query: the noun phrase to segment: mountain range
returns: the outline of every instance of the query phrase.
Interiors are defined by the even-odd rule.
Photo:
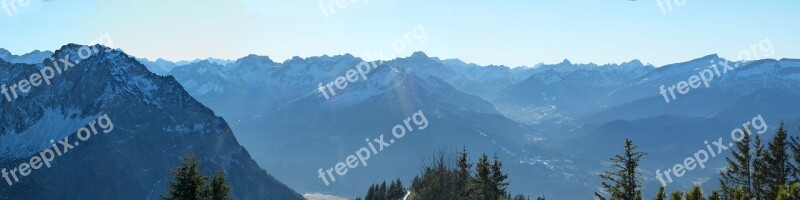
[[[666,168],[704,147],[703,142],[727,135],[730,131],[756,115],[763,115],[772,131],[782,119],[790,127],[800,126],[800,90],[800,59],[771,59],[727,62],[740,67],[712,79],[709,89],[702,86],[667,103],[659,92],[659,87],[676,85],[715,63],[727,61],[714,54],[683,62],[657,67],[634,60],[618,64],[573,64],[568,60],[555,64],[543,64],[532,67],[481,66],[456,59],[441,59],[416,52],[407,57],[375,62],[380,64],[367,75],[367,79],[353,82],[328,100],[318,91],[319,84],[333,81],[366,60],[348,54],[331,56],[295,57],[278,63],[266,56],[250,55],[236,60],[208,59],[185,62],[151,61],[120,54],[110,59],[106,53],[91,59],[107,58],[112,61],[97,64],[97,68],[124,65],[138,66],[120,73],[98,74],[84,73],[63,79],[90,85],[77,88],[103,88],[73,101],[79,107],[43,108],[36,105],[54,104],[55,100],[37,100],[61,96],[70,100],[77,90],[55,90],[39,97],[3,104],[3,113],[21,107],[4,123],[19,128],[0,133],[15,136],[36,125],[39,118],[64,121],[65,113],[80,109],[80,116],[92,116],[109,103],[110,115],[120,114],[120,127],[131,127],[127,132],[129,143],[163,146],[170,155],[159,155],[173,165],[182,151],[207,152],[202,156],[211,166],[242,162],[241,174],[264,174],[255,178],[274,189],[263,192],[239,191],[237,197],[250,199],[279,194],[296,197],[296,193],[276,181],[270,174],[300,192],[332,194],[352,198],[359,196],[373,183],[396,178],[409,182],[432,153],[445,149],[452,152],[465,148],[472,152],[496,154],[505,161],[512,192],[546,196],[550,199],[587,199],[600,183],[597,173],[607,168],[607,159],[621,150],[624,138],[631,138],[649,155],[641,162],[647,188],[657,188],[654,170]],[[363,139],[390,133],[392,126],[419,110],[425,111],[430,126],[422,132],[412,134],[372,158],[368,167],[356,168],[327,187],[318,177],[317,169],[330,167],[366,144]],[[696,183],[715,179],[725,158],[710,160],[707,168],[690,172],[666,190],[686,189]],[[16,56],[0,52],[0,56],[11,69],[42,67],[24,64],[42,60],[39,52]],[[238,152],[235,160],[221,159],[222,152]],[[16,80],[30,70],[14,73],[5,82]],[[151,154],[127,151],[114,156]],[[175,136],[163,130],[190,132]],[[147,117],[130,114],[143,112],[151,112]],[[219,144],[219,138],[227,138],[223,149]],[[211,130],[214,136],[194,133]]]

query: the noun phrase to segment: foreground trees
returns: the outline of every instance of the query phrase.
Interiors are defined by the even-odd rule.
[[[777,200],[800,199],[800,136],[789,137],[782,121],[779,127],[769,142],[764,143],[759,135],[753,137],[748,126],[742,128],[743,132],[742,139],[734,143],[731,154],[726,160],[728,165],[721,173],[720,183],[721,189],[712,191],[705,197],[699,184],[687,192],[678,190],[667,195],[664,187],[660,187],[653,200],[662,200],[666,199],[675,200],[749,200],[754,199]],[[596,198],[601,199],[640,200],[642,191],[639,183],[640,175],[636,171],[640,160],[646,153],[635,151],[636,147],[631,141],[626,139],[623,154],[612,157],[611,171],[604,172],[600,176],[603,180],[602,186],[603,194],[595,192]]]
[[[525,195],[521,195],[512,196],[506,189],[509,184],[507,180],[508,176],[502,169],[503,164],[496,154],[491,161],[485,153],[480,157],[477,163],[470,163],[468,153],[465,149],[458,155],[456,159],[451,159],[446,154],[441,152],[431,158],[429,165],[424,167],[421,175],[414,178],[409,189],[410,194],[408,199],[417,200],[437,199],[438,200],[524,200],[528,199]],[[373,185],[368,191],[365,200],[394,200],[402,198],[406,193],[404,190],[401,196],[393,196],[389,194],[384,195],[382,192],[385,184]],[[402,185],[397,179],[399,186],[402,190]],[[541,196],[539,199],[544,200]]]
[[[220,170],[215,173],[210,179],[203,175],[199,168],[199,162],[194,156],[184,156],[181,165],[171,171],[175,180],[169,182],[170,188],[168,191],[168,196],[161,195],[161,198],[165,200],[227,200],[231,199],[230,194],[231,187],[225,183],[225,174]]]

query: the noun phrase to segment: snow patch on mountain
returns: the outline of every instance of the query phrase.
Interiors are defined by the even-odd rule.
[[[26,130],[20,133],[8,132],[0,135],[0,157],[11,158],[24,158],[32,155],[52,146],[48,141],[52,140],[56,142],[73,133],[93,120],[99,117],[99,114],[91,115],[81,118],[76,118],[76,116],[81,116],[82,112],[76,108],[68,108],[62,111],[60,108],[45,108],[43,116],[39,120]],[[66,132],[62,130],[75,130],[72,132]]]

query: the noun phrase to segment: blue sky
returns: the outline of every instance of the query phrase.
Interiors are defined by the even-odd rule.
[[[344,0],[350,3],[344,7],[333,6],[335,13],[325,16],[320,6],[336,0],[308,1],[289,0],[279,1],[235,0],[153,0],[119,1],[32,0],[27,6],[16,4],[16,12],[10,13],[0,6],[0,47],[19,54],[35,50],[54,50],[67,43],[88,43],[108,33],[116,46],[137,57],[179,60],[213,57],[233,59],[252,54],[267,55],[279,62],[297,55],[303,57],[349,53],[362,57],[383,50],[397,56],[408,56],[415,50],[442,58],[456,58],[484,65],[499,64],[514,66],[559,62],[566,58],[573,62],[616,63],[637,59],[658,65],[684,61],[714,53],[734,60],[738,52],[766,38],[775,46],[772,58],[800,58],[800,28],[798,24],[800,1],[747,1],[671,0],[672,10],[662,10],[655,0],[628,1],[624,0],[503,0],[489,1],[455,0],[424,1],[420,0]],[[418,26],[422,26],[429,39],[422,43],[413,43],[402,51],[394,52],[391,43]]]

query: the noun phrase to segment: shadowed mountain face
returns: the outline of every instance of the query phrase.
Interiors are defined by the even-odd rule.
[[[53,61],[67,57],[75,65],[50,79],[50,85],[42,84],[10,102],[4,99],[0,105],[0,115],[4,116],[0,122],[0,163],[2,167],[10,169],[18,166],[51,146],[50,140],[62,140],[75,141],[73,149],[52,161],[52,167],[37,169],[10,187],[4,181],[0,185],[0,195],[9,199],[155,199],[166,193],[167,183],[172,177],[168,170],[179,165],[181,155],[194,154],[200,160],[202,169],[207,174],[221,168],[226,174],[234,197],[238,199],[303,199],[300,195],[279,182],[258,166],[248,153],[238,142],[225,121],[212,111],[193,99],[172,77],[164,77],[153,74],[133,58],[121,52],[98,46],[93,46],[93,55],[84,60],[79,59],[78,52],[81,46],[70,44],[53,53]],[[41,64],[33,65],[0,61],[0,75],[2,83],[15,83],[41,71],[45,66]],[[83,140],[74,132],[90,123],[99,116],[106,116],[114,124],[111,132],[92,135],[89,139]]]
[[[590,198],[593,185],[599,185],[596,172],[606,169],[605,162],[626,138],[631,138],[652,155],[643,161],[647,184],[654,188],[657,183],[652,177],[654,169],[668,167],[697,150],[685,146],[702,148],[703,141],[723,136],[742,122],[761,114],[771,126],[786,118],[788,125],[798,124],[800,107],[793,103],[800,97],[793,88],[798,86],[800,62],[792,59],[731,62],[714,55],[656,68],[636,60],[627,63],[606,65],[561,63],[530,68],[510,68],[499,66],[480,66],[455,60],[441,60],[418,52],[409,57],[386,61],[368,73],[368,79],[351,82],[328,101],[317,89],[363,61],[350,55],[294,58],[279,64],[266,57],[252,55],[226,65],[204,62],[176,67],[171,73],[190,93],[232,122],[233,129],[257,161],[296,188],[306,192],[322,192],[354,197],[375,181],[399,177],[408,180],[417,173],[424,157],[440,148],[466,148],[472,152],[498,153],[507,163],[512,183],[511,192],[535,192],[564,199]],[[363,139],[390,133],[391,127],[418,110],[425,111],[431,127],[403,139],[372,159],[369,167],[352,169],[329,187],[316,174],[318,169],[328,169],[367,143]],[[727,62],[738,67],[709,81],[709,88],[701,86],[666,103],[659,90],[660,85],[673,86],[708,68],[713,63]],[[690,187],[693,181],[713,179],[724,158],[709,161],[709,168],[693,172],[678,182],[677,187]]]

